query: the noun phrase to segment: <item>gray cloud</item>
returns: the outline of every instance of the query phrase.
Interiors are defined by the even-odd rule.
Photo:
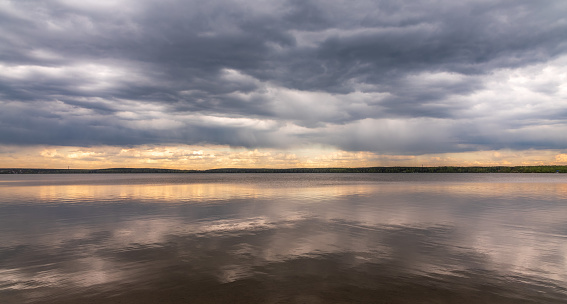
[[[460,1],[360,1],[356,3],[337,1],[292,1],[273,3],[250,1],[170,1],[166,3],[147,0],[126,2],[8,1],[0,5],[0,144],[125,145],[171,143],[208,143],[250,147],[290,147],[308,144],[325,144],[348,150],[366,150],[384,153],[413,154],[484,149],[565,148],[561,135],[566,131],[564,78],[552,77],[567,73],[567,24],[564,17],[567,12],[567,4],[562,1]]]

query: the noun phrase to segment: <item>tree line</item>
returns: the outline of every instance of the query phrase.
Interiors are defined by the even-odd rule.
[[[97,169],[40,169],[10,168],[0,169],[0,174],[97,174],[104,173],[567,173],[567,166],[496,166],[484,167],[480,166],[472,167],[444,166],[439,167],[374,167],[352,168],[299,168],[281,169],[259,168],[226,168],[203,170],[190,170],[168,169],[146,168],[119,168]]]

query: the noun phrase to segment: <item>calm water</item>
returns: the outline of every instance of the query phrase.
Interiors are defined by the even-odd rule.
[[[114,175],[0,175],[0,303],[563,303],[567,301],[567,175],[557,174],[191,174],[132,174]]]

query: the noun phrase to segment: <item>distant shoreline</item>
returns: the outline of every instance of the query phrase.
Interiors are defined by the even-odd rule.
[[[567,173],[567,166],[511,166],[473,167],[442,166],[440,167],[374,167],[352,168],[299,168],[279,169],[259,168],[261,169],[245,168],[227,168],[203,170],[188,170],[168,169],[146,168],[118,168],[96,169],[40,169],[18,168],[8,168],[0,169],[0,174],[78,174],[129,173],[236,173]]]

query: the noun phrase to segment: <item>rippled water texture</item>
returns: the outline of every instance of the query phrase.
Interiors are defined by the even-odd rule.
[[[0,175],[0,303],[428,303],[563,303],[567,301],[567,175],[555,174],[181,174],[94,175]]]

